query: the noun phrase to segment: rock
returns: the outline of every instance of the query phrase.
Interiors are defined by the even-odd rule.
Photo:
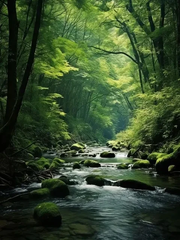
[[[30,198],[35,199],[39,199],[48,197],[50,194],[50,192],[48,188],[41,188],[43,189],[34,190],[30,192]]]
[[[85,147],[86,146],[82,143],[76,143],[71,146],[71,150],[74,150],[79,151],[80,149],[84,149]]]
[[[105,184],[105,179],[100,176],[96,175],[89,175],[86,179],[87,184],[95,185],[100,186],[104,186]]]
[[[65,162],[64,160],[58,158],[54,158],[53,161],[50,166],[50,170],[51,168],[52,170],[61,168]]]
[[[127,179],[129,180],[119,180],[115,183],[114,184],[115,186],[119,186],[125,188],[139,189],[146,190],[155,190],[155,187],[152,187],[152,186],[142,182],[135,180]]]
[[[101,164],[96,161],[92,160],[88,160],[90,159],[84,161],[84,166],[89,167],[101,167]]]
[[[157,159],[156,163],[155,167],[156,165],[156,170],[158,174],[168,174],[168,168],[170,165],[174,165],[174,158],[172,152],[171,154],[167,154]]]
[[[120,149],[121,148],[117,146],[113,146],[112,149],[112,151],[119,151]]]
[[[50,160],[46,158],[42,157],[40,159],[36,161],[36,165],[37,164],[43,168],[44,169],[48,169],[50,166]]]
[[[76,163],[73,164],[73,169],[80,169],[81,167],[81,165],[80,164],[76,162]]]
[[[149,168],[151,165],[149,161],[147,160],[139,160],[135,162],[132,167],[133,169],[142,168]]]
[[[66,184],[69,185],[74,185],[78,184],[78,182],[70,180],[68,177],[64,176],[61,176],[58,178]]]
[[[100,157],[107,158],[114,158],[115,157],[115,153],[111,152],[102,152],[100,155]]]
[[[173,147],[174,151],[173,152],[169,154],[165,154],[165,155],[157,159],[156,163],[156,167],[157,173],[162,174],[168,174],[168,167],[171,165],[175,165],[178,170],[180,169],[180,160],[179,162],[180,154],[180,145],[177,145]]]
[[[163,156],[167,154],[164,153],[152,152],[149,156],[148,154],[147,160],[149,160],[151,164],[155,164],[158,158],[162,157]]]
[[[180,188],[170,187],[169,187],[165,189],[165,192],[176,195],[180,195]]]
[[[124,163],[119,164],[117,165],[117,169],[128,169],[128,165]]]
[[[69,191],[68,187],[64,182],[59,179],[47,179],[42,182],[42,188],[48,188],[50,191],[51,196],[55,197],[59,197],[63,198],[67,196],[68,194],[69,196]]]
[[[96,157],[96,154],[89,154],[89,157]]]
[[[88,225],[86,225],[79,223],[72,223],[74,224],[70,224],[70,226],[69,226],[76,235],[90,235],[94,234],[94,230]]]
[[[168,172],[171,173],[175,171],[176,171],[176,166],[174,165],[170,165],[168,168]]]
[[[85,153],[85,150],[83,149],[81,149],[77,152],[81,153]]]
[[[42,150],[39,146],[33,145],[31,145],[30,150],[33,156],[36,157],[40,157],[38,158],[42,157]]]
[[[35,207],[33,216],[36,221],[41,225],[49,227],[57,227],[61,226],[62,220],[62,219],[59,208],[56,204],[49,202],[44,202],[46,203],[42,203]]]

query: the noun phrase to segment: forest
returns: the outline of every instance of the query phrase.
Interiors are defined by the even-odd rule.
[[[4,192],[37,182],[42,184],[42,189],[35,189],[31,192],[26,188],[32,199],[50,196],[64,198],[71,192],[66,185],[75,185],[78,181],[76,173],[72,181],[64,176],[70,164],[73,170],[101,168],[105,163],[118,165],[116,171],[127,171],[128,181],[125,175],[121,175],[126,178],[122,180],[120,172],[113,173],[111,169],[94,171],[88,170],[89,176],[85,175],[87,184],[99,186],[114,186],[152,191],[157,190],[156,186],[165,189],[165,194],[180,195],[179,179],[180,173],[180,32],[180,2],[176,0],[47,0],[0,0],[0,194],[0,203],[6,203],[17,197],[18,201],[27,201],[27,193],[18,195],[8,192],[7,197]],[[136,239],[129,235],[123,235],[127,230],[118,234],[123,234],[122,238],[117,235],[99,238],[92,237],[95,231],[93,227],[89,229],[87,218],[87,225],[82,226],[81,220],[77,228],[71,221],[70,235],[57,235],[57,239],[121,239]],[[149,233],[147,240],[156,239],[167,239],[175,237],[180,237],[177,224],[168,222],[168,234],[159,238]],[[61,224],[61,215],[50,220],[39,217],[38,206],[34,211],[34,219],[42,225],[54,225],[58,228]],[[143,219],[138,214],[139,221],[149,222],[150,216],[143,215]],[[7,235],[1,235],[1,230],[4,226],[0,220],[0,238],[6,239]],[[52,237],[47,238],[31,236],[27,239],[56,239]],[[44,203],[46,209],[57,208],[49,203]],[[176,205],[178,201],[175,197],[173,199],[166,197]],[[162,216],[158,216],[155,225],[160,224]],[[167,208],[167,203],[162,200],[163,208]],[[62,173],[59,180],[54,177]],[[129,175],[128,169],[135,171]],[[77,216],[74,209],[71,214]],[[138,236],[137,229],[134,229],[136,236]],[[154,197],[152,201],[160,201]],[[153,198],[147,195],[143,198]],[[160,230],[154,229],[154,234]],[[145,239],[143,234],[139,239]],[[150,178],[152,175],[158,179]]]

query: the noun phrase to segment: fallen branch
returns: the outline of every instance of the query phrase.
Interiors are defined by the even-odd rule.
[[[22,193],[24,194],[20,194],[9,198],[0,202],[0,204],[2,204],[15,199],[22,196],[28,195],[30,193]]]

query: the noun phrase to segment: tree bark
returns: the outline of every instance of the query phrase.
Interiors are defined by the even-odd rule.
[[[34,60],[35,51],[36,49],[39,32],[41,19],[42,9],[43,0],[38,0],[36,15],[36,18],[34,28],[30,52],[25,71],[20,88],[18,94],[16,103],[12,112],[11,111],[11,116],[4,126],[0,129],[0,152],[4,151],[9,145],[11,141],[15,127],[20,109],[22,104],[23,99],[26,88],[32,68]],[[9,2],[11,1],[13,0],[9,0]]]
[[[17,97],[17,85],[16,80],[17,72],[16,74],[17,58],[17,51],[18,31],[18,23],[16,9],[16,0],[8,0],[7,5],[8,10],[9,26],[9,45],[8,62],[8,66],[7,71],[8,69],[7,90],[7,101],[6,108],[5,121],[6,123],[9,119],[12,113]]]

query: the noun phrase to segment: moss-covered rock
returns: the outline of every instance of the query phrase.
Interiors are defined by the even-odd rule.
[[[103,152],[100,154],[100,157],[105,158],[114,158],[115,157],[115,153],[111,152],[105,152],[107,151]]]
[[[47,179],[42,182],[42,188],[48,188],[50,191],[51,196],[55,197],[59,197],[63,198],[67,196],[68,194],[69,196],[69,191],[68,187],[64,182],[59,179]]]
[[[76,181],[71,180],[66,176],[63,175],[58,178],[66,184],[69,185],[75,185],[79,183]]]
[[[81,165],[77,162],[76,161],[73,165],[73,169],[80,169],[81,167]]]
[[[49,202],[44,202],[46,203],[42,203],[37,206],[36,207],[34,210],[33,216],[36,221],[40,224],[44,226],[51,227],[57,227],[61,226],[62,220],[62,219],[59,208],[56,204]]]
[[[33,170],[30,171],[34,170],[32,171],[42,171],[43,170],[43,166],[40,165],[34,161],[31,161],[27,163],[27,167]]]
[[[133,169],[142,168],[149,168],[151,165],[149,161],[147,160],[139,160],[135,162],[132,167]]]
[[[101,167],[101,164],[94,160],[93,160],[88,159],[84,161],[84,166],[89,167]]]
[[[30,192],[30,198],[35,199],[39,199],[48,197],[50,194],[50,192],[48,188],[43,188],[35,190],[34,190]]]
[[[40,157],[38,158],[42,157],[42,149],[40,147],[33,144],[32,146],[31,144],[30,151],[34,157]]]
[[[61,168],[65,162],[64,160],[58,158],[54,158],[50,166],[50,169],[53,170]]]
[[[46,158],[42,157],[40,159],[36,161],[37,164],[43,168],[48,169],[50,166],[50,160]]]
[[[126,180],[119,180],[118,183],[119,185],[118,186],[125,188],[139,189],[146,190],[155,190],[155,187],[152,187],[152,186],[142,182],[136,180],[128,179]]]
[[[104,186],[105,182],[105,179],[103,177],[96,175],[89,175],[86,179],[87,184],[100,186]]]
[[[117,169],[128,169],[128,164],[122,163],[117,165]]]
[[[155,167],[156,165],[156,170],[158,174],[167,174],[168,172],[168,168],[170,165],[174,165],[175,160],[173,156],[173,153],[169,154],[167,154],[157,159],[156,163]]]
[[[118,146],[112,146],[112,151],[119,151],[120,149],[120,147]]]
[[[168,168],[168,172],[171,173],[177,170],[175,165],[170,165]]]
[[[106,142],[106,146],[111,147],[115,146],[117,143],[115,140],[110,140]]]
[[[85,147],[86,146],[82,143],[76,143],[71,146],[71,150],[74,150],[79,151],[80,149],[84,149]]]
[[[166,153],[164,153],[152,152],[152,153],[148,155],[147,159],[153,164],[155,164],[158,158],[162,157],[166,155]]]

